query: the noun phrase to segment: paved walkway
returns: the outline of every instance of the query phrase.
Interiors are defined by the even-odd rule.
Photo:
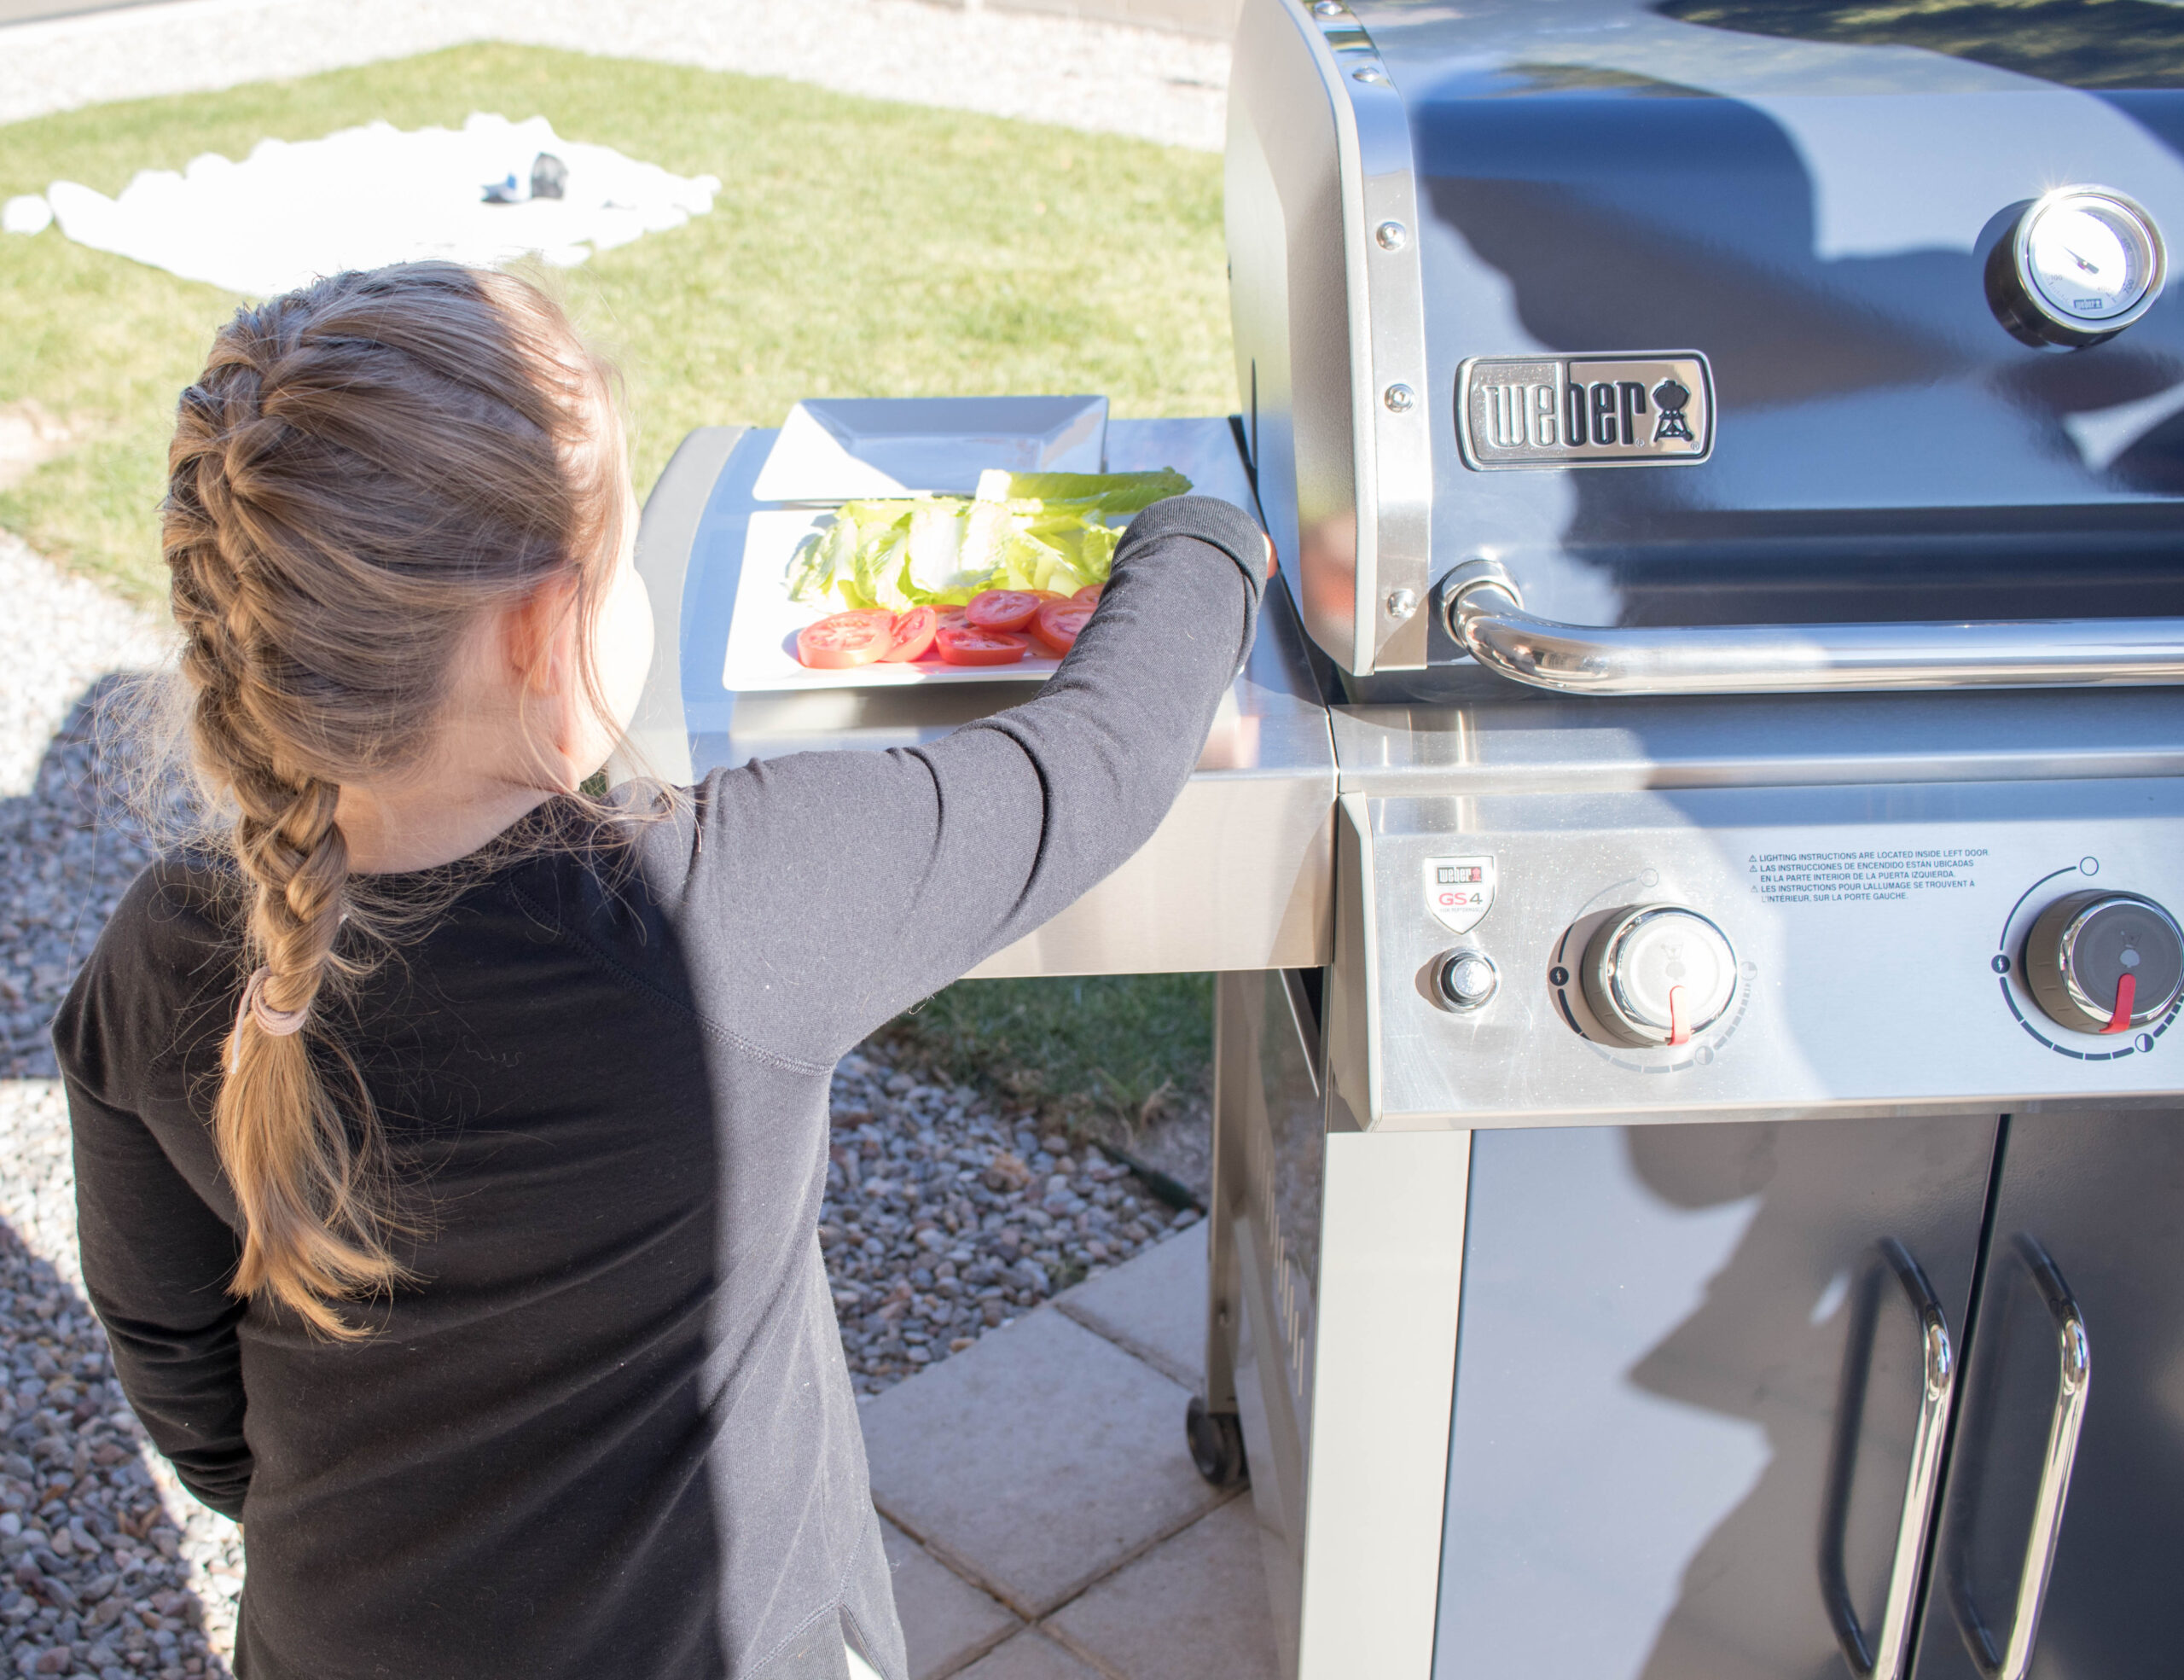
[[[847,92],[1122,133],[1211,152],[1221,148],[1229,52],[1225,43],[1069,17],[957,9],[913,0],[171,0],[166,3],[0,26],[0,124],[104,102],[216,89],[415,55],[467,41],[493,39],[784,78]]]
[[[1249,1494],[1216,1492],[1194,1473],[1184,1443],[1183,1415],[1201,1366],[1205,1261],[1203,1225],[1176,1235],[953,1358],[880,1394],[863,1408],[875,1502],[882,1514],[915,1680],[1277,1680],[1264,1579]]]

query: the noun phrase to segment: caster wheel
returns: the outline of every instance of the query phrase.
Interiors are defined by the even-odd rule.
[[[1210,1412],[1200,1397],[1193,1396],[1187,1407],[1186,1430],[1192,1460],[1200,1476],[1216,1488],[1229,1488],[1248,1481],[1248,1468],[1239,1420],[1234,1414]]]

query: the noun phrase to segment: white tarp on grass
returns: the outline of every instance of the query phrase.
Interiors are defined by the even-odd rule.
[[[605,147],[562,140],[543,117],[514,124],[497,115],[472,114],[460,131],[435,127],[405,132],[380,122],[301,142],[263,140],[241,163],[208,153],[181,171],[142,171],[114,200],[75,183],[55,182],[44,199],[70,240],[251,296],[277,295],[325,274],[433,257],[488,265],[532,253],[565,267],[711,211],[717,177],[684,178]],[[534,164],[543,152],[566,168],[562,197],[528,197]],[[514,177],[520,202],[487,203],[484,189]]]

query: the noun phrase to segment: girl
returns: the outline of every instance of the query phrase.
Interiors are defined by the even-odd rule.
[[[1179,789],[1252,637],[1266,550],[1244,514],[1204,498],[1157,504],[1124,537],[1101,610],[1039,697],[915,751],[810,754],[717,772],[692,791],[582,797],[631,712],[649,660],[650,613],[631,561],[636,521],[608,375],[541,294],[510,276],[432,264],[340,276],[236,316],[180,405],[164,526],[198,776],[230,822],[218,842],[168,857],[137,881],[80,975],[55,1028],[74,1119],[84,1276],[137,1415],[198,1497],[247,1525],[249,1565],[236,1666],[250,1680],[844,1677],[853,1662],[903,1680],[904,1658],[817,1238],[832,1064],[870,1030],[1062,909],[1143,843]]]

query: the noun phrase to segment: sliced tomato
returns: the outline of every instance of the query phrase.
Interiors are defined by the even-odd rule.
[[[797,640],[798,658],[807,667],[821,669],[851,668],[880,659],[893,644],[893,614],[883,611],[866,610],[838,613],[799,631]]]
[[[1058,656],[1067,654],[1095,609],[1091,604],[1062,600],[1043,605],[1033,623],[1032,632],[1041,642]]]
[[[975,596],[966,608],[966,622],[969,626],[986,631],[1016,631],[1030,624],[1042,603],[1038,595],[1025,590],[990,590]]]
[[[1017,663],[1025,658],[1030,645],[1025,637],[1006,631],[993,631],[967,624],[939,631],[936,637],[941,659],[948,664],[969,666],[996,666]]]
[[[919,607],[893,617],[892,626],[893,644],[880,658],[887,662],[910,662],[924,657],[932,649],[939,615],[930,607]]]
[[[936,660],[940,659],[942,651],[938,639],[940,634],[952,629],[962,629],[965,624],[965,608],[961,606],[938,607],[936,612],[935,639],[920,657],[922,660]]]
[[[1077,602],[1087,605],[1097,604],[1103,592],[1104,585],[1094,584],[1077,590],[1071,598]]]

